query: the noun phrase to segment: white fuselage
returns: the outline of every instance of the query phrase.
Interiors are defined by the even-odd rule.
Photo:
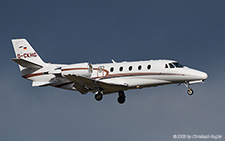
[[[24,79],[25,78],[32,80],[35,82],[45,81],[52,82],[50,85],[56,87],[73,90],[77,89],[73,87],[74,83],[62,76],[70,74],[74,74],[93,79],[103,82],[108,83],[125,85],[128,87],[123,90],[155,86],[169,84],[177,83],[194,82],[201,82],[207,79],[207,74],[203,72],[193,69],[186,67],[182,67],[180,66],[176,67],[173,63],[177,61],[169,60],[151,60],[149,61],[122,62],[116,63],[115,61],[114,63],[96,64],[91,65],[88,63],[84,63],[68,65],[53,64],[49,64],[33,73],[28,75],[24,75]],[[113,89],[115,90],[104,91],[103,90],[104,94],[117,92],[122,90],[119,89]]]

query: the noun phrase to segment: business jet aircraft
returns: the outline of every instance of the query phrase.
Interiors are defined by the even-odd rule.
[[[15,51],[16,58],[11,59],[18,64],[23,78],[33,81],[32,86],[51,86],[66,89],[78,91],[82,94],[87,94],[85,93],[91,92],[95,93],[95,98],[97,101],[101,101],[104,95],[118,92],[118,101],[121,105],[125,102],[126,98],[124,91],[130,89],[138,89],[146,87],[151,87],[160,85],[173,84],[177,83],[179,84],[184,83],[188,90],[188,95],[192,95],[194,91],[190,88],[189,84],[200,83],[207,79],[207,74],[203,72],[193,69],[186,67],[182,65],[176,61],[170,60],[152,60],[146,61],[124,62],[116,62],[112,59],[112,63],[97,64],[85,63],[78,63],[69,65],[61,64],[52,64],[43,62],[39,55],[37,53],[31,46],[26,39],[12,39],[12,43]]]

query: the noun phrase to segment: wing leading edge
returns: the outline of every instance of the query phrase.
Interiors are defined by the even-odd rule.
[[[65,77],[71,81],[75,82],[74,86],[80,93],[84,94],[88,92],[89,91],[97,91],[101,90],[104,94],[109,94],[107,93],[115,92],[123,90],[126,90],[128,86],[124,84],[123,86],[123,84],[107,83],[103,82],[99,80],[91,79],[76,75],[65,75]]]

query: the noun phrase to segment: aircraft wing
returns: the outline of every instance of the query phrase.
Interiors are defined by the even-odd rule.
[[[65,75],[65,77],[71,81],[75,82],[76,84],[74,86],[77,90],[83,94],[87,92],[89,90],[87,89],[92,90],[101,90],[104,92],[102,93],[107,93],[123,90],[127,89],[127,85],[123,84],[109,83],[104,82],[97,80],[91,79],[76,75]],[[86,92],[85,90],[86,88]]]

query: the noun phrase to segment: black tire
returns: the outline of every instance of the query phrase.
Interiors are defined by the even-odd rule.
[[[120,97],[126,97],[124,91],[120,91],[118,92],[119,96]]]
[[[124,97],[120,97],[122,96],[118,97],[117,101],[119,102],[117,103],[124,104],[126,100],[126,98]]]
[[[193,95],[194,91],[192,89],[188,89],[187,93],[189,96]]]
[[[103,98],[103,94],[99,93],[95,95],[95,99],[98,101],[101,101]]]

